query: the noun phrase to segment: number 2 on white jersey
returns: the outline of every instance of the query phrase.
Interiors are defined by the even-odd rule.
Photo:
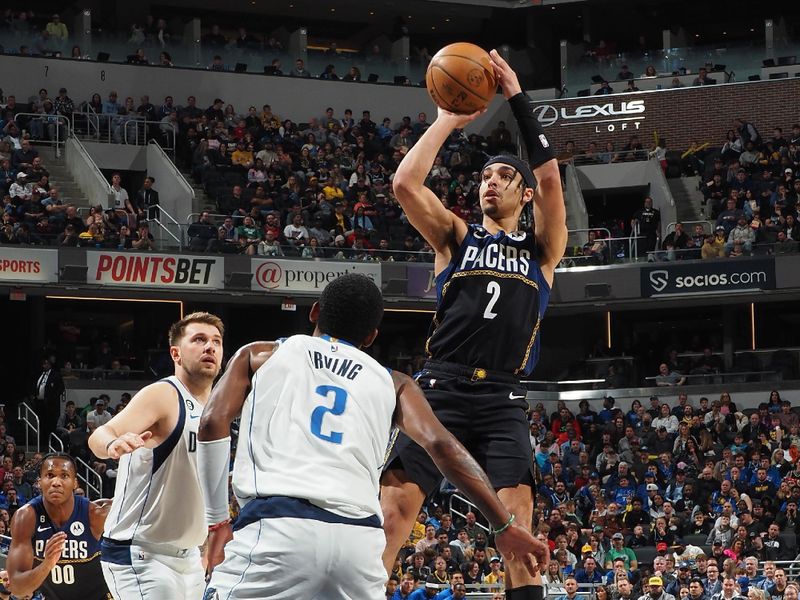
[[[322,385],[315,388],[315,393],[328,400],[329,395],[333,394],[333,406],[329,407],[324,405],[317,406],[312,412],[310,422],[311,433],[322,440],[335,444],[342,444],[343,432],[332,431],[328,434],[322,433],[322,426],[324,418],[327,412],[334,416],[341,415],[345,409],[348,396],[345,390],[337,386],[326,385]]]
[[[486,292],[492,295],[483,314],[483,318],[488,319],[493,319],[498,315],[492,310],[499,299],[501,290],[499,283],[495,281],[490,281],[487,285]]]

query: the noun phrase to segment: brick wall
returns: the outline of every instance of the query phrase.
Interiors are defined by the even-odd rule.
[[[544,130],[559,151],[567,140],[574,140],[578,151],[585,149],[590,141],[595,141],[601,151],[607,141],[612,141],[618,151],[626,144],[633,133],[638,134],[645,148],[652,148],[654,131],[667,140],[667,149],[685,149],[694,141],[720,146],[724,143],[726,131],[733,128],[733,119],[739,117],[752,122],[766,140],[771,136],[773,127],[782,126],[785,136],[791,133],[791,125],[800,121],[800,78],[789,79],[622,94],[540,102],[534,104],[537,115],[544,126],[552,120],[558,110],[557,120]],[[613,111],[619,113],[623,103],[644,101],[645,112],[634,113],[638,104],[627,107],[631,114],[605,114]],[[581,118],[563,118],[565,112],[567,117],[583,114]],[[601,111],[591,106],[604,107]]]

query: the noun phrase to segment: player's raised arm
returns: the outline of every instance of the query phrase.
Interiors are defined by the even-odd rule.
[[[445,208],[433,192],[424,185],[438,152],[453,130],[462,128],[480,114],[458,115],[439,108],[437,118],[409,151],[400,163],[393,179],[393,190],[411,225],[415,227],[438,254],[445,254],[448,261],[450,251],[466,233],[466,224],[453,213]]]
[[[447,429],[437,419],[419,386],[407,375],[392,371],[398,401],[395,420],[398,427],[427,452],[441,472],[448,480],[462,490],[489,520],[496,533],[495,539],[498,549],[507,557],[521,559],[532,575],[536,574],[536,561],[543,569],[549,561],[549,548],[534,538],[526,527],[530,524],[517,523],[514,516],[505,508],[493,489],[485,473],[471,455]]]
[[[568,235],[566,224],[566,211],[557,160],[541,126],[531,110],[528,97],[522,91],[517,75],[496,50],[491,50],[490,55],[497,79],[510,106],[519,127],[521,136],[526,148],[528,159],[538,183],[534,201],[535,234],[540,251],[540,267],[551,285],[554,271],[564,254]]]
[[[158,382],[145,387],[135,395],[125,409],[117,414],[106,424],[98,427],[91,435],[88,442],[91,451],[101,460],[109,458],[116,459],[143,446],[155,436],[155,442],[159,442],[168,432],[163,421],[174,411],[177,420],[177,409],[174,404],[164,401],[165,388],[169,388],[169,393],[174,396],[176,392],[166,383]],[[167,424],[170,432],[174,423]]]
[[[34,508],[30,506],[24,506],[15,513],[11,521],[11,535],[12,539],[6,566],[9,577],[9,590],[14,596],[22,598],[32,596],[41,586],[60,558],[67,536],[65,532],[59,532],[50,537],[45,545],[44,560],[34,568],[34,555],[32,541],[35,533],[36,521],[36,516]]]

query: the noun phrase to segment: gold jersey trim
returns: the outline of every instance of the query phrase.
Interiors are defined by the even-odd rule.
[[[516,279],[530,286],[539,292],[539,287],[536,282],[520,274],[514,273],[506,273],[485,269],[480,270],[458,271],[451,276],[442,288],[441,300],[440,304],[443,304],[446,293],[452,281],[457,278],[462,277],[483,275],[503,279]],[[514,375],[518,375],[525,367],[530,356],[531,351],[537,337],[541,322],[541,314],[539,313],[530,339],[528,344],[521,364],[518,368],[514,370]],[[433,318],[433,331],[427,339],[425,345],[425,352],[429,358],[432,356],[429,347],[431,339],[435,334],[437,329],[440,324],[438,318],[438,309]]]

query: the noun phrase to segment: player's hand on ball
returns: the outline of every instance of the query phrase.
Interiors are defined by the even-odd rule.
[[[524,527],[515,523],[501,533],[495,536],[495,543],[497,548],[506,560],[520,560],[524,565],[532,577],[545,569],[549,561],[550,551],[547,545],[533,537],[530,531]]]
[[[44,562],[51,568],[55,566],[61,557],[67,537],[66,532],[58,532],[48,539],[45,546],[44,557]]]
[[[230,522],[209,532],[206,549],[206,581],[209,581],[214,568],[223,561],[225,557],[224,550],[225,545],[233,539],[232,528]]]
[[[134,451],[139,448],[144,447],[146,443],[152,436],[151,431],[146,431],[141,434],[126,433],[116,438],[108,445],[107,450],[109,457],[113,459],[118,459],[123,455]]]
[[[453,129],[463,129],[468,124],[473,121],[486,111],[486,108],[469,114],[460,114],[454,113],[440,107],[437,107],[437,120],[446,120]]]
[[[517,75],[507,62],[497,51],[493,49],[489,53],[497,81],[501,88],[506,99],[509,99],[522,91]]]

